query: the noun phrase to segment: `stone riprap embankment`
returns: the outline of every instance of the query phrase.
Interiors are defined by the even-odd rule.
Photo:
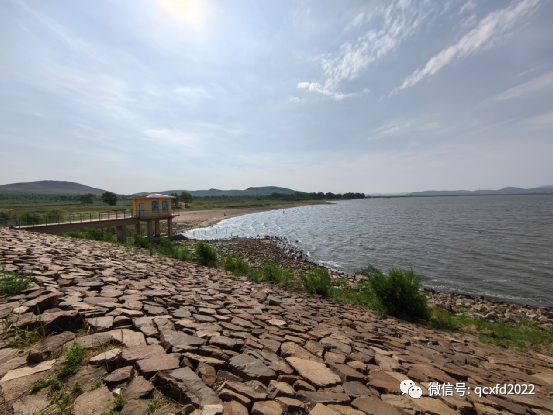
[[[32,384],[55,374],[64,358],[57,350],[75,341],[89,349],[91,358],[74,375],[62,380],[70,387],[79,380],[84,392],[75,400],[73,414],[99,414],[112,408],[113,394],[121,393],[127,402],[120,414],[146,414],[153,397],[164,395],[169,404],[158,409],[156,414],[230,414],[279,415],[285,413],[310,413],[319,415],[406,414],[546,414],[552,409],[553,377],[553,358],[531,352],[525,354],[479,343],[476,337],[430,330],[425,326],[384,318],[367,309],[333,303],[320,297],[287,292],[271,284],[258,284],[189,262],[133,253],[124,248],[110,244],[0,229],[0,261],[9,272],[32,273],[36,285],[22,294],[0,299],[0,316],[22,329],[39,319],[51,336],[25,349],[8,348],[14,333],[3,333],[0,354],[0,414],[31,414],[52,409],[47,389],[31,395]],[[535,395],[429,397],[428,382],[464,383],[471,388],[501,384],[535,384]],[[424,391],[420,400],[401,394],[400,381],[411,378]],[[92,387],[100,378],[103,384],[92,391]]]

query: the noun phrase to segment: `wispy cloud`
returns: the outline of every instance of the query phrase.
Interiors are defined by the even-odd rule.
[[[406,78],[401,86],[392,90],[391,95],[397,94],[400,90],[411,87],[426,78],[435,74],[447,65],[455,61],[463,58],[486,46],[493,40],[504,34],[513,27],[515,23],[535,10],[540,0],[524,0],[515,2],[509,6],[498,11],[491,13],[479,22],[477,27],[460,39],[456,44],[445,49],[429,60],[424,68],[416,70],[413,74]]]
[[[301,82],[297,84],[298,89],[302,89],[330,97],[334,99],[342,99],[360,95],[360,93],[345,94],[339,91],[343,82],[352,81],[360,77],[361,73],[374,63],[380,61],[383,57],[396,48],[406,39],[414,34],[423,27],[423,23],[430,14],[435,13],[436,9],[415,5],[408,1],[399,0],[386,7],[378,8],[375,13],[382,19],[382,27],[368,30],[365,35],[361,37],[354,43],[346,42],[341,45],[338,53],[325,55],[320,58],[320,63],[323,74],[323,80],[316,82]],[[368,21],[368,14],[359,12],[348,27],[358,27]]]
[[[182,151],[191,156],[200,156],[204,153],[201,147],[201,139],[195,134],[177,130],[165,129],[147,129],[143,131],[144,139],[176,150]]]
[[[546,93],[550,93],[553,89],[553,71],[541,75],[530,81],[514,87],[508,89],[502,93],[493,98],[496,100],[504,100],[518,98],[529,94],[540,93],[538,92]]]

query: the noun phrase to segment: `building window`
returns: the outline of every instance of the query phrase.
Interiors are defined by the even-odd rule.
[[[162,201],[162,210],[163,212],[167,212],[169,211],[168,206],[168,201]]]
[[[158,206],[158,202],[156,201],[152,201],[152,212],[154,213],[158,213],[159,211]]]

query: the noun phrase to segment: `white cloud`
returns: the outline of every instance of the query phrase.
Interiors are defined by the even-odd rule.
[[[353,28],[358,27],[367,22],[371,19],[372,15],[368,12],[361,12],[356,15],[356,16],[352,21],[344,30],[348,30]]]
[[[477,5],[475,0],[468,0],[460,9],[459,13],[461,14],[465,12],[469,11],[475,8],[476,8]]]
[[[144,139],[168,147],[185,152],[186,155],[199,156],[203,154],[200,137],[195,134],[182,132],[178,130],[160,129],[147,129],[143,131]]]
[[[534,117],[529,118],[523,121],[524,123],[530,125],[533,129],[538,130],[551,130],[553,127],[553,111]]]
[[[303,89],[316,93],[328,96],[335,99],[342,99],[360,95],[359,93],[349,94],[344,94],[339,91],[342,82],[352,81],[358,78],[365,69],[370,65],[379,61],[386,55],[400,45],[402,41],[413,35],[424,26],[424,23],[431,14],[437,12],[437,9],[427,9],[424,4],[413,4],[409,1],[399,0],[384,8],[379,8],[376,12],[382,19],[382,27],[369,30],[354,43],[346,42],[341,45],[339,51],[336,55],[326,54],[319,59],[323,73],[323,80],[316,82],[298,82],[298,89]],[[360,12],[348,27],[360,25],[368,19],[368,15]]]
[[[546,73],[541,75],[530,81],[520,85],[513,87],[494,97],[494,99],[499,100],[504,100],[516,98],[529,94],[540,93],[551,93],[551,90],[553,90],[553,71]]]
[[[523,0],[513,3],[508,7],[492,13],[482,19],[476,28],[472,30],[462,38],[454,45],[443,50],[428,61],[424,68],[416,70],[413,74],[406,78],[401,86],[393,90],[391,95],[397,94],[400,90],[411,87],[427,77],[435,74],[444,67],[454,61],[465,57],[485,46],[491,41],[511,29],[518,20],[536,9],[539,0]]]

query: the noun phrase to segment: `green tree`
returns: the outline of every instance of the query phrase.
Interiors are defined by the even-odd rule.
[[[191,203],[194,199],[194,198],[190,193],[186,192],[181,192],[181,195],[179,196],[179,200],[185,203],[185,208],[187,208],[189,203]]]
[[[111,206],[115,206],[117,203],[117,196],[115,193],[111,192],[106,192],[101,195],[102,202],[107,204]]]
[[[171,208],[173,209],[177,207],[178,207],[179,197],[177,193],[170,193],[170,196],[174,196],[174,198],[172,199],[170,199],[171,204]]]
[[[79,196],[79,201],[83,204],[91,204],[93,203],[95,198],[94,194],[90,193],[88,193]]]

